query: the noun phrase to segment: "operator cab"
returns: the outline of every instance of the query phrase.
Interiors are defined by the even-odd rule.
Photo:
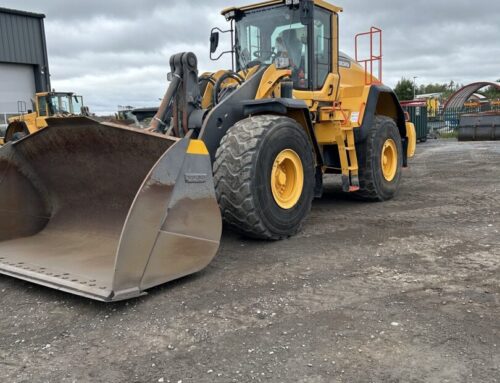
[[[329,73],[333,72],[332,57],[332,51],[337,44],[333,39],[333,32],[334,18],[341,9],[319,1],[303,0],[277,2],[273,4],[226,9],[223,14],[232,24],[231,32],[234,32],[234,46],[232,51],[237,71],[245,70],[257,65],[268,65],[275,63],[278,69],[290,69],[295,90],[317,90],[322,88]]]
[[[82,96],[74,95],[73,93],[63,92],[53,92],[49,93],[37,94],[37,103],[39,117],[49,117],[63,115],[82,115],[83,101]]]

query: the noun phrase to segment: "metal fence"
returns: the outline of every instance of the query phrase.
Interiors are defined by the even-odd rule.
[[[429,117],[429,134],[433,137],[454,137],[458,135],[458,131],[461,116],[465,114],[471,114],[492,111],[500,111],[500,104],[482,104],[478,106],[464,106],[460,108],[449,108],[445,110],[440,110],[436,117]]]

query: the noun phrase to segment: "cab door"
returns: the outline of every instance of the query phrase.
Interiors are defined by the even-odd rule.
[[[36,126],[38,130],[47,126],[46,119],[50,116],[50,112],[48,106],[49,97],[48,95],[38,96],[37,94],[36,99],[37,116],[36,119]]]
[[[316,110],[318,102],[333,102],[337,97],[340,79],[338,67],[338,37],[337,33],[338,19],[338,14],[319,6],[315,5],[313,9],[313,15],[307,29],[308,33],[308,58],[307,73],[305,73],[307,87],[302,87],[294,83],[294,98],[302,99],[307,102],[312,111]]]

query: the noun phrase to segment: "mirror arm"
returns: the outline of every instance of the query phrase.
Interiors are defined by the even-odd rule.
[[[222,34],[230,33],[231,35],[231,50],[225,51],[220,54],[216,57],[215,58],[213,54],[216,52],[210,52],[210,58],[212,61],[216,61],[226,54],[234,54],[235,50],[234,49],[234,38],[233,34],[234,30],[234,25],[232,20],[231,25],[231,29],[227,30],[223,30],[217,27],[214,27],[211,32],[211,34],[215,32],[218,32]],[[234,70],[234,60],[232,60],[233,72]]]

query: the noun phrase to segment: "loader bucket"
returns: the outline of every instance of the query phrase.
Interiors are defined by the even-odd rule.
[[[489,112],[483,112],[475,114],[463,114],[460,119],[460,124],[458,132],[458,141],[495,141],[500,140],[500,111],[491,111]]]
[[[142,295],[147,289],[201,270],[208,265],[217,252],[221,234],[221,217],[215,196],[209,155],[202,141],[185,139],[179,140],[131,128],[107,125],[85,117],[48,120],[49,126],[19,141],[0,148],[0,273],[101,301],[118,301]]]

